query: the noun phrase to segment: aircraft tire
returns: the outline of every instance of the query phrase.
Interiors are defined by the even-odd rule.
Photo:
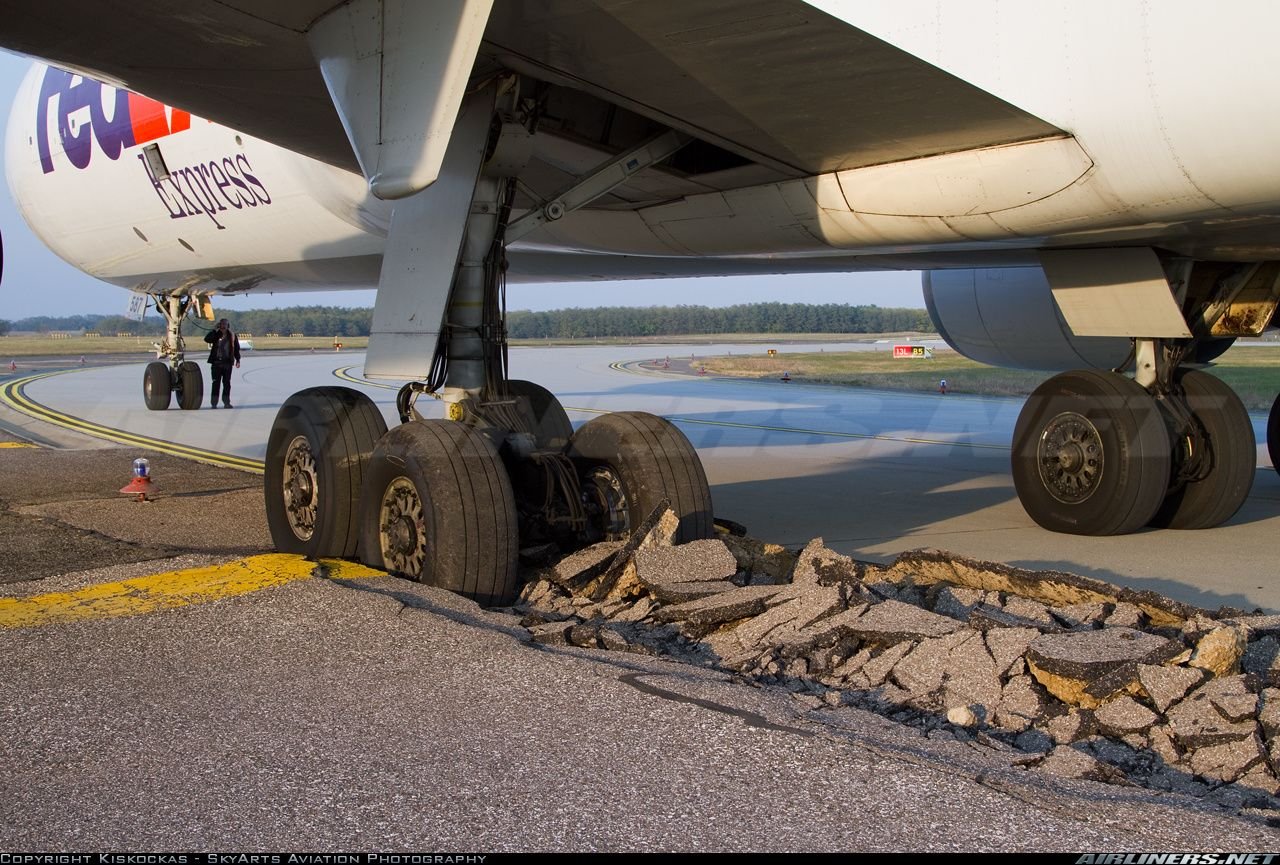
[[[1210,466],[1204,477],[1188,482],[1168,495],[1150,523],[1152,527],[1178,529],[1198,529],[1214,527],[1230,519],[1240,508],[1250,492],[1256,467],[1256,442],[1248,411],[1233,389],[1211,374],[1190,368],[1178,373],[1178,380],[1185,392],[1188,407],[1204,428]]]
[[[268,524],[276,550],[312,557],[350,557],[356,554],[359,535],[358,516],[359,497],[368,463],[377,441],[386,433],[385,419],[367,395],[348,388],[330,386],[310,388],[293,394],[279,409],[269,435],[264,474],[264,492]]]
[[[148,409],[155,411],[167,410],[170,404],[173,387],[172,377],[168,364],[160,361],[151,361],[144,370],[143,390],[144,394],[144,401]]]
[[[190,361],[183,361],[178,368],[178,386],[177,390],[179,407],[184,410],[198,410],[202,407],[204,394],[202,370],[197,363]]]
[[[559,400],[547,389],[533,382],[522,380],[508,380],[507,387],[508,393],[522,402],[527,399],[527,413],[533,422],[533,431],[538,447],[562,448],[573,434],[573,428],[568,416]]]
[[[665,499],[679,520],[676,543],[714,537],[712,500],[706,477],[695,449],[676,426],[662,417],[640,412],[618,412],[597,417],[578,429],[571,438],[568,453],[579,471],[585,498],[593,504],[605,537],[618,539],[640,524]]]
[[[1280,394],[1274,401],[1270,411],[1267,426],[1267,449],[1276,473],[1280,473]]]
[[[369,461],[360,506],[360,550],[363,563],[463,595],[487,606],[513,601],[517,590],[519,537],[515,500],[507,473],[495,448],[481,432],[462,423],[433,419],[408,422],[390,431],[379,441]]]
[[[1011,462],[1014,485],[1022,505],[1035,522],[1051,531],[1092,536],[1127,534],[1148,524],[1162,503],[1170,477],[1171,449],[1167,430],[1153,397],[1137,383],[1118,374],[1086,370],[1062,373],[1041,384],[1027,400],[1015,426]]]

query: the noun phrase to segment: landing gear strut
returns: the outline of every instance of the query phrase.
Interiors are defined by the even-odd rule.
[[[713,533],[710,491],[696,452],[674,424],[652,415],[626,412],[597,418],[574,432],[562,404],[542,386],[508,377],[505,308],[505,244],[516,235],[583,205],[682,146],[687,138],[669,132],[607,163],[515,221],[510,218],[517,188],[510,153],[500,147],[499,137],[527,138],[533,130],[536,106],[520,99],[513,79],[501,84],[496,122],[479,124],[481,150],[493,157],[475,178],[470,204],[451,215],[428,213],[415,223],[416,206],[396,211],[391,231],[432,232],[445,217],[462,219],[466,226],[449,282],[442,324],[424,380],[405,384],[396,400],[401,426],[377,431],[371,402],[353,391],[329,387],[294,394],[278,414],[267,449],[265,495],[276,547],[316,555],[358,556],[363,562],[491,604],[510,602],[518,588],[517,554],[522,546],[553,541],[563,549],[625,535],[665,501],[680,521],[677,541],[707,538]],[[424,393],[445,402],[446,420],[423,419],[415,405]],[[446,156],[446,174],[465,164],[463,148]],[[384,263],[382,294],[402,287]],[[417,299],[441,286],[409,286]]]
[[[149,410],[165,410],[169,408],[173,395],[177,396],[179,407],[184,410],[200,409],[203,398],[203,379],[200,367],[197,363],[185,360],[185,347],[181,332],[181,321],[196,301],[189,295],[175,296],[158,296],[154,298],[156,308],[165,318],[167,327],[160,351],[165,360],[157,360],[148,364],[144,372],[143,387],[144,402]]]

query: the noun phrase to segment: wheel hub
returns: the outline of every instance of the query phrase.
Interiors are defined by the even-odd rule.
[[[1104,456],[1101,437],[1096,428],[1088,418],[1075,412],[1065,412],[1056,416],[1047,423],[1039,440],[1037,458],[1041,479],[1045,488],[1055,499],[1065,504],[1078,504],[1087,500],[1096,492],[1104,471]]]
[[[389,484],[382,498],[379,517],[380,541],[384,564],[391,570],[415,577],[421,577],[426,556],[426,535],[423,503],[414,484],[404,477],[398,477]]]
[[[587,510],[595,517],[593,521],[608,541],[623,540],[629,535],[631,528],[627,499],[621,481],[609,466],[598,466],[591,469],[582,480],[582,497]]]
[[[318,501],[318,486],[316,474],[316,463],[309,442],[305,436],[297,436],[289,443],[283,464],[283,486],[286,516],[291,529],[298,539],[304,541],[310,540],[315,530]]]

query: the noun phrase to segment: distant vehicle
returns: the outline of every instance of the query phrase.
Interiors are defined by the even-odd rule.
[[[240,342],[240,346],[242,351],[250,351],[254,349],[252,340],[246,339],[241,339]]]

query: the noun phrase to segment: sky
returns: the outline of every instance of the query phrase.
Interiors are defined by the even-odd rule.
[[[923,307],[920,278],[917,272],[732,277],[580,283],[509,285],[507,308],[541,310],[570,307],[698,304],[712,306],[769,301]],[[0,276],[0,319],[15,320],[35,315],[124,314],[130,292],[97,280],[75,269],[47,250],[28,228],[13,204],[7,182],[0,185],[0,237],[3,243],[3,272]],[[215,305],[234,310],[312,305],[373,307],[376,292],[369,290],[252,295],[215,300]],[[0,50],[0,122],[7,122],[13,96],[31,61]],[[17,289],[40,285],[39,291]]]

